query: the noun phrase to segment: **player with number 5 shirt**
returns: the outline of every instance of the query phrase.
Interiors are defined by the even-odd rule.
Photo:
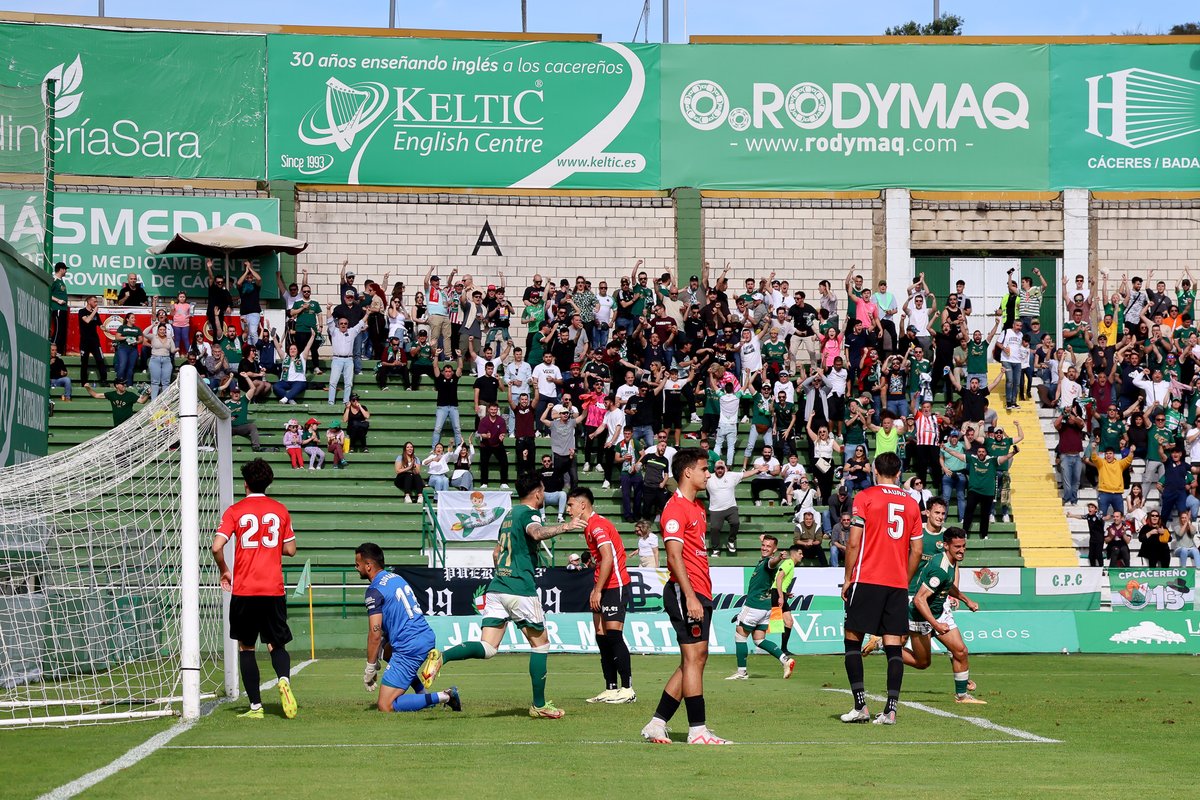
[[[256,640],[260,639],[267,645],[276,675],[284,717],[296,717],[297,704],[290,685],[290,657],[285,646],[293,638],[288,625],[281,556],[295,556],[296,544],[289,513],[284,505],[265,495],[274,478],[270,465],[262,459],[254,459],[241,467],[247,497],[225,509],[212,543],[212,553],[221,575],[221,587],[231,592],[229,636],[239,642],[239,666],[250,709],[239,717],[250,719],[263,719],[260,691],[260,674],[255,655]],[[223,551],[229,539],[234,541],[234,569],[230,572]]]
[[[842,594],[846,609],[844,641],[845,665],[855,709],[841,716],[842,721],[851,723],[872,721],[876,724],[893,724],[903,676],[903,639],[908,633],[908,586],[920,563],[922,553],[923,523],[917,503],[898,483],[901,470],[900,458],[894,453],[882,453],[875,459],[876,485],[856,493],[852,508],[852,524],[846,552],[846,568]],[[861,646],[865,634],[882,635],[887,659],[887,700],[884,711],[872,720],[867,709]]]

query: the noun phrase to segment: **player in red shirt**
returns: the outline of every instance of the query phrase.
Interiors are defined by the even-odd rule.
[[[919,566],[922,552],[923,526],[919,506],[898,484],[902,464],[896,453],[884,453],[875,458],[876,485],[856,493],[852,508],[852,525],[847,545],[845,575],[842,593],[846,608],[844,641],[845,666],[854,700],[854,710],[841,716],[842,722],[855,723],[871,721],[876,724],[893,724],[903,676],[903,639],[907,634],[908,584]],[[867,709],[861,643],[865,633],[882,635],[887,659],[887,699],[885,710],[872,720]]]
[[[594,496],[590,489],[576,486],[568,493],[567,512],[572,518],[583,521],[585,540],[595,564],[595,583],[590,598],[596,639],[600,654],[606,689],[586,702],[620,704],[634,702],[637,696],[631,685],[631,657],[622,633],[630,594],[630,586],[624,545],[613,523],[594,511]]]
[[[256,640],[260,638],[267,645],[276,674],[284,716],[290,719],[296,716],[297,704],[290,685],[290,657],[285,646],[293,638],[288,624],[281,559],[283,555],[295,556],[296,544],[289,513],[285,506],[265,494],[273,479],[273,470],[263,459],[254,459],[241,467],[247,497],[226,509],[212,541],[212,553],[221,575],[222,588],[232,593],[230,604],[230,638],[239,641],[239,667],[251,710],[238,716],[253,719],[263,719],[260,689],[260,673],[255,654]],[[231,538],[235,545],[234,570],[230,572],[223,550]]]
[[[708,655],[708,642],[713,610],[712,588],[706,544],[707,519],[704,507],[696,499],[698,492],[705,488],[708,479],[707,454],[700,448],[682,448],[673,457],[672,472],[678,482],[678,490],[667,503],[660,517],[660,526],[665,541],[670,578],[663,595],[665,610],[674,627],[681,654],[681,664],[667,682],[654,715],[640,733],[648,741],[664,744],[672,743],[666,725],[682,701],[685,705],[689,724],[688,743],[718,745],[729,743],[707,730],[703,689],[703,673]]]

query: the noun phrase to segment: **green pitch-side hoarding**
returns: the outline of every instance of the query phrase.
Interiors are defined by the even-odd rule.
[[[47,452],[49,371],[49,276],[22,257],[6,242],[0,241],[0,466],[8,466],[44,456]]]
[[[271,178],[324,183],[432,186],[644,188],[658,188],[658,46],[573,42],[452,41],[418,39],[273,35],[268,37],[268,90],[270,105],[268,173]]]
[[[193,296],[207,293],[207,275],[203,257],[150,255],[146,249],[182,232],[194,232],[230,224],[271,233],[279,233],[279,201],[275,199],[197,197],[170,195],[128,195],[80,193],[58,193],[55,208],[54,262],[62,261],[71,267],[65,278],[70,294],[100,294],[107,288],[117,289],[131,273],[137,274],[150,295],[173,296],[182,290]],[[42,265],[42,210],[38,205],[41,195],[0,190],[0,237],[35,264]],[[277,256],[250,260],[263,277],[262,296],[277,297]],[[233,261],[230,268],[234,278],[242,273],[241,261]]]
[[[48,77],[57,80],[55,128],[50,137],[60,173],[109,176],[262,178],[264,169],[265,80],[264,37],[115,30],[46,25],[0,24],[0,50],[4,55],[0,84],[15,86],[40,86]],[[42,126],[12,125],[0,117],[0,160],[10,153],[42,150]]]

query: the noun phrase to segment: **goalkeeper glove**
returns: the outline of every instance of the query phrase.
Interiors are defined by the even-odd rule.
[[[379,662],[368,662],[365,666],[363,677],[363,684],[366,691],[373,692],[377,689],[378,684]]]

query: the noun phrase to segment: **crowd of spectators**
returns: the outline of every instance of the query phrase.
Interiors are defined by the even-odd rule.
[[[278,286],[288,324],[279,331],[262,315],[261,278],[248,261],[229,288],[210,264],[206,326],[191,336],[192,301],[183,293],[140,329],[129,314],[114,322],[101,320],[95,297],[78,309],[82,380],[87,388],[93,363],[103,383],[108,377],[99,337],[113,340],[116,383],[130,389],[137,371],[146,371],[150,399],[168,385],[179,362],[193,363],[236,412],[239,433],[261,447],[247,408],[273,396],[284,405],[302,402],[310,374],[322,374],[321,347],[330,359],[326,403],[342,409],[321,434],[318,420],[289,426],[282,442],[296,465],[345,467],[347,450],[366,451],[370,414],[353,389],[366,361],[375,361],[375,388],[419,389],[426,378],[435,390],[429,451],[407,442],[396,462],[396,488],[411,502],[425,489],[507,487],[517,474],[539,470],[556,510],[583,473],[599,472],[603,488],[619,492],[624,522],[655,518],[672,491],[670,456],[689,439],[709,450],[709,554],[736,553],[740,525],[736,486],[745,479],[754,505],[788,505],[804,562],[840,564],[851,498],[872,483],[871,462],[879,453],[896,452],[910,476],[904,485],[922,505],[941,495],[969,531],[987,539],[993,521],[1012,521],[1009,472],[1025,433],[1008,413],[1029,402],[1053,410],[1053,457],[1067,513],[1088,520],[1091,563],[1129,564],[1133,538],[1145,563],[1200,561],[1191,521],[1200,513],[1200,427],[1197,423],[1200,350],[1190,274],[1169,292],[1164,282],[1103,275],[1095,292],[1081,275],[1060,285],[1061,330],[1043,330],[1047,282],[1039,270],[1008,276],[1006,296],[992,309],[963,281],[939,298],[920,274],[896,293],[882,280],[874,288],[852,268],[838,283],[823,279],[812,299],[772,273],[736,286],[708,264],[680,286],[668,272],[652,277],[639,260],[616,286],[584,276],[547,280],[539,274],[517,292],[451,271],[444,278],[430,268],[409,300],[404,283],[361,281],[345,261],[339,275],[339,304],[325,310],[306,281]],[[59,305],[50,378],[70,400],[71,379],[58,354],[66,349]],[[132,305],[148,301],[132,274],[118,300]],[[66,267],[58,265],[54,295],[60,304]],[[1079,503],[1081,488],[1097,491],[1096,502]],[[241,332],[224,317],[237,304]],[[1004,411],[993,394],[1004,382]],[[1135,482],[1135,461],[1146,464]]]

